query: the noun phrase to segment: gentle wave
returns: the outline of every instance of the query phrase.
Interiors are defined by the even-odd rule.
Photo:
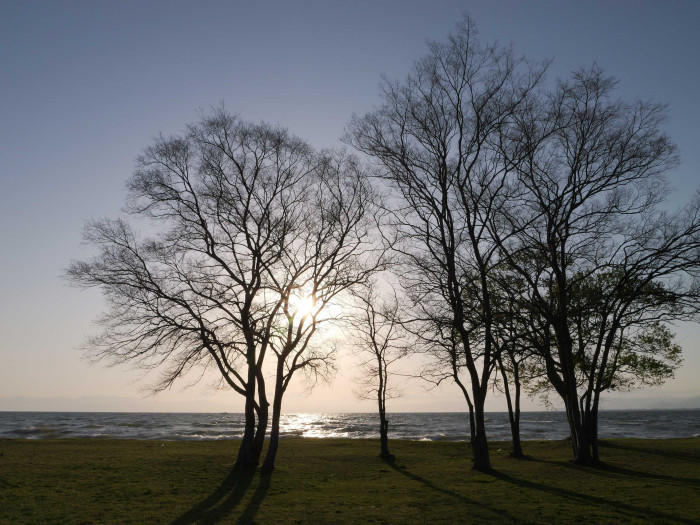
[[[243,414],[128,413],[70,413],[0,412],[0,438],[46,439],[107,437],[129,439],[180,440],[206,440],[241,439],[244,428]],[[600,412],[599,433],[601,437],[630,437],[651,438],[700,437],[700,409],[690,410],[619,411]],[[377,414],[352,413],[348,414],[283,414],[280,424],[281,437],[333,438],[379,438]],[[463,413],[396,413],[388,415],[390,438],[429,441],[465,441],[468,437],[468,415]],[[521,433],[522,439],[563,439],[569,435],[565,413],[552,411],[522,413]],[[491,412],[486,415],[487,436],[494,441],[511,439],[507,413]]]

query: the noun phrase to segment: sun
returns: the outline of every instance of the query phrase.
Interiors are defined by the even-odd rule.
[[[314,314],[318,310],[319,306],[318,302],[311,295],[301,296],[292,295],[289,300],[290,312],[293,316],[303,318]]]
[[[295,320],[307,320],[313,317],[315,322],[324,322],[325,325],[327,321],[341,318],[343,313],[342,307],[334,301],[328,302],[324,302],[315,297],[311,294],[292,294],[289,298],[289,313]]]

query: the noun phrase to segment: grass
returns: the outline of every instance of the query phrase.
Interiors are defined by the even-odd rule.
[[[700,519],[700,438],[664,440],[639,440],[625,439],[605,441],[600,453],[606,464],[601,468],[576,467],[569,462],[570,451],[567,442],[526,442],[524,451],[532,457],[524,461],[508,457],[508,443],[492,443],[493,473],[487,474],[471,471],[468,446],[463,443],[391,441],[390,446],[397,459],[392,465],[378,458],[378,443],[370,440],[338,440],[282,439],[277,468],[270,478],[261,477],[259,472],[230,473],[238,442],[169,442],[97,439],[87,440],[0,440],[0,523],[208,523],[220,521],[235,523],[474,523],[499,522],[551,523],[562,522],[698,523]]]

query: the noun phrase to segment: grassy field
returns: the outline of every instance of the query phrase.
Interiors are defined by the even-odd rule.
[[[374,441],[283,439],[276,470],[270,478],[261,478],[259,472],[230,475],[238,442],[169,442],[93,439],[89,440],[0,440],[0,523],[209,523],[217,521],[247,523],[456,523],[517,522],[536,523],[579,522],[698,523],[700,519],[700,439],[605,441],[600,453],[607,464],[601,468],[580,468],[569,463],[569,445],[564,442],[526,442],[527,460],[509,459],[507,443],[492,444],[494,473],[471,472],[468,447],[464,443],[395,441],[390,444],[397,461],[390,465],[377,458],[378,444]]]

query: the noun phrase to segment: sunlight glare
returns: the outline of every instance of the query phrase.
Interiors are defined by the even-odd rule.
[[[295,316],[302,317],[313,315],[318,307],[312,296],[308,295],[300,297],[293,295],[290,299],[290,313]]]

